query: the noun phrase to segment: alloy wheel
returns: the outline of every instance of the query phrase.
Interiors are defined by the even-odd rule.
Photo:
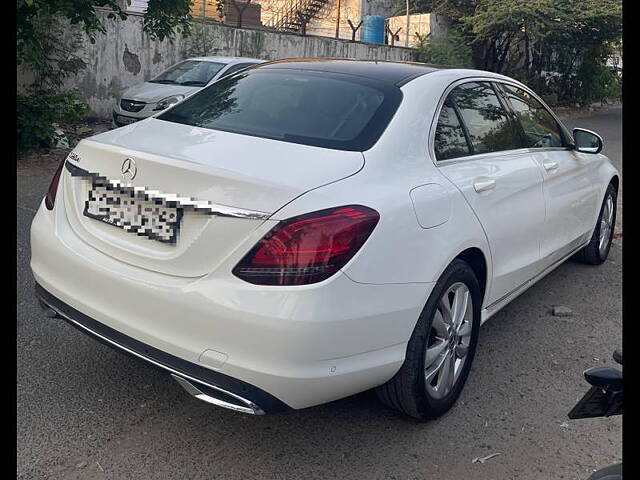
[[[439,399],[444,398],[453,389],[466,361],[471,339],[473,316],[473,307],[471,294],[468,287],[464,283],[458,282],[450,286],[440,298],[432,323],[424,358],[424,369],[425,385],[427,392],[431,397]]]
[[[614,208],[613,199],[611,195],[608,195],[605,202],[600,222],[599,251],[601,258],[606,255],[612,235],[613,226]]]

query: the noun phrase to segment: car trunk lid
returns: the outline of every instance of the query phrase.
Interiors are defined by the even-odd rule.
[[[75,174],[65,172],[63,184],[67,215],[76,234],[102,252],[130,264],[175,276],[198,277],[212,271],[276,211],[297,197],[310,190],[355,174],[364,166],[362,153],[333,150],[201,128],[153,119],[101,134],[82,141],[67,160]],[[176,243],[166,243],[140,236],[84,215],[85,205],[97,176],[149,192],[158,197],[180,199],[179,206],[191,205],[185,209],[180,223],[180,235]],[[126,158],[134,161],[136,173],[132,181],[121,173]],[[93,178],[82,173],[93,173]]]

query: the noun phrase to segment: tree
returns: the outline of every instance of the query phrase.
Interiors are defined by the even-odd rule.
[[[128,16],[121,6],[121,0],[17,0],[17,60],[19,65],[29,57],[28,52],[32,53],[38,49],[38,33],[34,27],[37,23],[38,19],[43,17],[64,18],[74,25],[79,25],[94,43],[96,33],[104,33],[105,29],[96,13],[96,8],[106,8],[110,10],[107,18],[125,20]],[[189,33],[190,25],[190,0],[149,0],[147,10],[144,15],[144,29],[152,38],[162,40],[166,38],[172,38],[176,32]]]
[[[610,81],[602,65],[620,39],[622,30],[622,0],[414,0],[417,11],[435,13],[448,18],[454,32],[458,34],[471,49],[471,55],[474,67],[486,70],[509,74],[530,83],[532,87],[554,91],[561,98],[576,99],[590,89],[599,89],[602,83]],[[544,72],[559,72],[550,83]],[[588,92],[583,100],[588,102]]]
[[[88,108],[77,100],[72,92],[61,91],[64,79],[85,67],[84,59],[79,55],[83,31],[93,43],[97,34],[106,32],[97,14],[97,8],[108,8],[108,18],[124,20],[128,17],[122,7],[127,0],[17,0],[17,66],[26,65],[33,75],[33,82],[18,96],[16,112],[17,124],[17,145],[19,153],[24,153],[39,145],[51,145],[59,131],[55,123],[75,122],[86,114]],[[190,34],[190,0],[149,0],[147,10],[144,16],[144,30],[154,39],[171,39],[177,33]]]

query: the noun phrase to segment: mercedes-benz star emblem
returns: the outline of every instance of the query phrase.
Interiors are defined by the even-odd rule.
[[[135,162],[132,158],[126,158],[123,163],[121,167],[121,173],[124,180],[130,181],[134,179],[137,173],[137,168]]]

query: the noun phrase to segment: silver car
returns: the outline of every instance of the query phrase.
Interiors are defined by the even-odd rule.
[[[216,80],[253,65],[265,62],[265,60],[242,57],[222,57],[213,56],[190,58],[175,64],[154,78],[146,82],[132,86],[124,90],[113,110],[112,127],[118,127],[138,121],[153,115],[187,97]]]

